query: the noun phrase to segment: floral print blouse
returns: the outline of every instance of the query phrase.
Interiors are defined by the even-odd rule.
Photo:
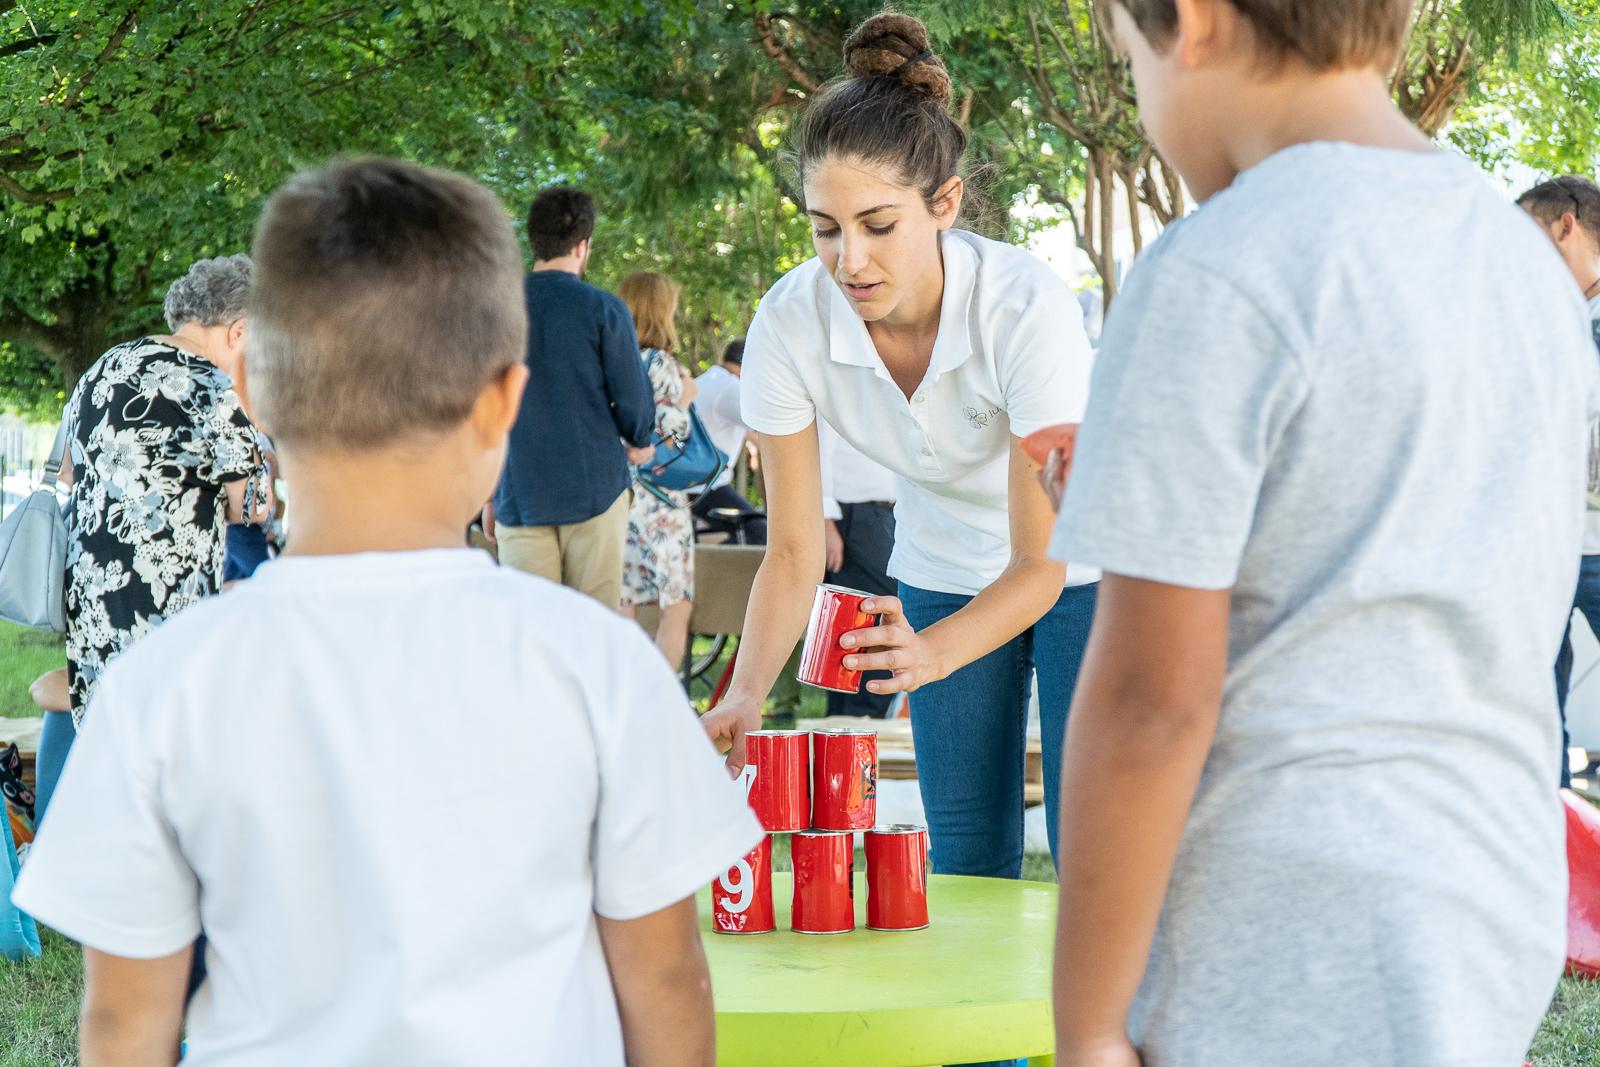
[[[172,614],[219,588],[225,550],[225,483],[248,477],[264,478],[252,427],[226,374],[207,359],[148,337],[109,349],[79,380],[65,410],[73,481],[70,498],[66,590],[69,683],[74,721],[80,721],[103,668],[132,642]]]

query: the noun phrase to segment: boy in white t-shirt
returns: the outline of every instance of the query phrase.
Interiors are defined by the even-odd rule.
[[[1394,107],[1386,74],[1408,32],[1408,0],[1119,0],[1110,7],[1150,135],[1202,204],[1141,257],[1106,324],[1051,554],[1105,569],[1064,747],[1056,990],[1057,1062],[1074,1067],[1510,1067],[1523,1057],[1563,968],[1566,886],[1563,814],[1552,776],[1560,740],[1551,663],[1569,609],[1583,527],[1586,429],[1596,406],[1596,362],[1583,303],[1546,239],[1463,159],[1439,152]]]
[[[468,179],[383,159],[355,159],[297,176],[272,198],[257,232],[246,371],[258,421],[276,440],[296,511],[288,552],[230,593],[192,607],[155,632],[108,671],[14,900],[85,946],[87,985],[80,1037],[85,1064],[171,1064],[176,1061],[194,940],[204,930],[206,978],[187,1004],[188,1065],[709,1065],[715,1060],[711,995],[693,893],[757,842],[761,832],[694,719],[671,672],[636,628],[587,598],[463,548],[465,528],[495,487],[526,378],[520,251],[501,205]]]

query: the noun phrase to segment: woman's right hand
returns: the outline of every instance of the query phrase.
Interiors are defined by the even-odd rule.
[[[761,729],[762,719],[761,701],[752,698],[730,697],[702,716],[700,721],[718,751],[727,755],[726,763],[731,777],[737,777],[746,764],[746,733]]]

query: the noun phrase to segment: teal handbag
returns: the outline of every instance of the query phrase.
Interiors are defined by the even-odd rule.
[[[11,962],[20,962],[30,956],[38,957],[42,950],[37,926],[32,917],[16,908],[10,900],[20,868],[8,817],[1,802],[0,804],[0,848],[0,891],[0,955]]]
[[[0,618],[27,627],[65,633],[64,580],[68,533],[55,490],[66,442],[67,422],[63,418],[40,487],[0,525]]]

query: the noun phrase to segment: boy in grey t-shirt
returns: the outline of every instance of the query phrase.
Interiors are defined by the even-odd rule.
[[[1061,1062],[1122,1067],[1269,1065],[1510,1067],[1525,1051],[1562,968],[1566,887],[1562,813],[1550,776],[1560,741],[1550,664],[1570,602],[1583,523],[1584,433],[1596,403],[1596,365],[1583,304],[1539,230],[1458,158],[1438,153],[1392,106],[1384,76],[1407,27],[1404,0],[1295,0],[1235,7],[1229,0],[1120,0],[1112,9],[1150,133],[1203,205],[1144,255],[1108,321],[1051,555],[1107,571],[1069,725],[1063,771],[1056,1015]]]

